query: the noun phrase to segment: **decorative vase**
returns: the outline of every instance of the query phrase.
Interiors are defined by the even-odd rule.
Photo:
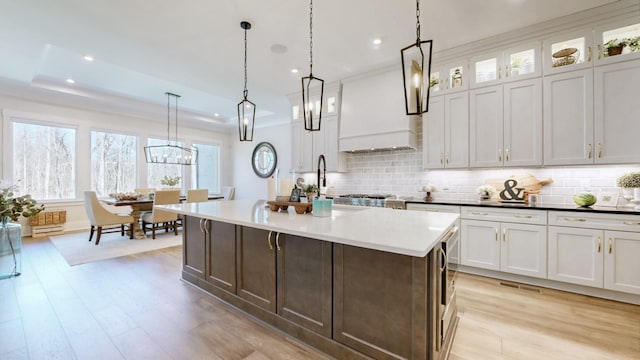
[[[9,217],[2,217],[0,225],[0,279],[4,279],[20,275],[21,271],[21,247],[22,243],[21,230],[21,224],[9,222]]]
[[[431,202],[433,199],[431,195],[431,192],[426,192],[426,195],[424,199],[425,202]]]
[[[306,193],[307,197],[307,202],[312,203],[313,199],[316,197],[317,193],[316,192],[312,192],[310,193]]]

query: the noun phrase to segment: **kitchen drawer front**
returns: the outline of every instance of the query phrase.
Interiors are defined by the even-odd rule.
[[[461,212],[461,217],[464,219],[483,220],[505,222],[519,223],[545,225],[547,224],[547,211],[541,210],[506,209],[499,209],[483,207],[462,207]]]
[[[640,215],[606,214],[596,214],[576,212],[549,211],[548,217],[549,219],[549,225],[563,226],[585,228],[614,230],[636,232],[640,232]]]
[[[423,204],[407,203],[406,206],[407,210],[415,210],[431,212],[453,213],[460,214],[460,206],[445,205],[441,205]]]

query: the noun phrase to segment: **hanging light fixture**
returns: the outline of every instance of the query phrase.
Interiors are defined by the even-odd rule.
[[[253,137],[255,117],[255,111],[256,107],[254,103],[248,100],[247,79],[247,30],[251,29],[251,24],[243,20],[240,25],[243,30],[244,28],[244,85],[243,100],[238,105],[238,119],[239,135],[240,141],[252,141]]]
[[[302,78],[303,115],[304,119],[305,130],[312,131],[319,131],[321,127],[322,108],[323,100],[323,94],[324,80],[314,77],[312,72],[313,62],[313,0],[310,0],[310,7],[309,27],[310,33],[310,75]]]
[[[406,115],[418,115],[428,111],[429,95],[430,89],[429,85],[431,65],[432,49],[432,40],[427,40],[421,41],[420,36],[420,15],[419,0],[416,0],[416,34],[417,38],[416,42],[402,49],[401,54],[405,103]],[[425,56],[427,57],[425,65]]]
[[[167,145],[156,145],[144,146],[146,163],[172,164],[187,165],[196,165],[198,152],[195,147],[190,147],[190,148],[179,146],[177,141],[178,123],[178,101],[179,95],[168,92],[166,92],[167,98]],[[175,101],[175,139],[173,145],[170,140],[170,109],[171,97],[173,97]]]

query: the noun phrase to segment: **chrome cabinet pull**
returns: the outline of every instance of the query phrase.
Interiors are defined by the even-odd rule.
[[[276,247],[279,252],[281,249],[280,245],[279,240],[280,233],[278,232],[276,235]]]
[[[448,261],[448,259],[447,255],[444,250],[440,247],[438,249],[441,255],[440,262],[441,260],[441,265],[439,268],[439,272],[442,273],[445,271],[446,265]]]
[[[640,222],[626,221],[622,222],[626,225],[640,225]]]
[[[204,219],[203,225],[204,229],[204,233],[207,235],[209,235],[208,225],[209,221],[209,219]]]
[[[600,253],[601,251],[601,237],[598,237],[598,240],[597,253]]]
[[[270,250],[273,250],[273,246],[271,240],[272,231],[269,231],[268,238],[268,245]]]
[[[530,219],[534,217],[531,215],[520,215],[516,214],[515,216],[514,214],[514,217],[519,218],[523,218]]]
[[[592,157],[592,144],[588,144],[588,159],[591,159]]]
[[[484,212],[472,212],[473,215],[479,215],[484,216],[488,215],[488,213]]]
[[[590,45],[587,49],[588,54],[588,58],[587,61],[590,62],[591,62],[592,56],[592,49]]]
[[[199,226],[202,233],[204,233],[203,224],[204,219],[200,218],[199,222]]]
[[[609,245],[608,243],[609,247],[608,252],[610,254],[612,254],[612,244],[613,240],[612,237],[609,237]]]
[[[565,221],[580,222],[586,222],[587,220],[583,218],[578,218],[568,217],[564,217]]]
[[[507,149],[509,148],[505,149],[505,154],[506,158],[505,158],[507,162],[511,160],[510,159],[509,149]]]
[[[602,144],[600,143],[598,143],[598,158],[602,158]]]

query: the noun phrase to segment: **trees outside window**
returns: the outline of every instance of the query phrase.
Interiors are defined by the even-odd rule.
[[[215,145],[201,144],[193,144],[198,150],[198,160],[197,165],[192,166],[192,176],[193,188],[207,188],[210,194],[218,194],[220,193],[219,158],[219,146]]]
[[[127,192],[133,191],[136,187],[137,167],[136,169],[137,143],[136,136],[113,133],[109,133],[97,131],[91,131],[91,189],[94,189],[99,197],[107,197],[110,193]]]
[[[182,169],[184,165],[174,164],[152,163],[147,163],[147,187],[154,188],[160,188],[167,187],[160,182],[165,176],[171,178],[180,177],[180,181],[178,185],[171,187],[179,187],[184,190],[184,179]],[[147,141],[148,146],[167,145],[167,139],[159,139],[149,138]],[[183,146],[182,142],[172,142],[172,145]]]

